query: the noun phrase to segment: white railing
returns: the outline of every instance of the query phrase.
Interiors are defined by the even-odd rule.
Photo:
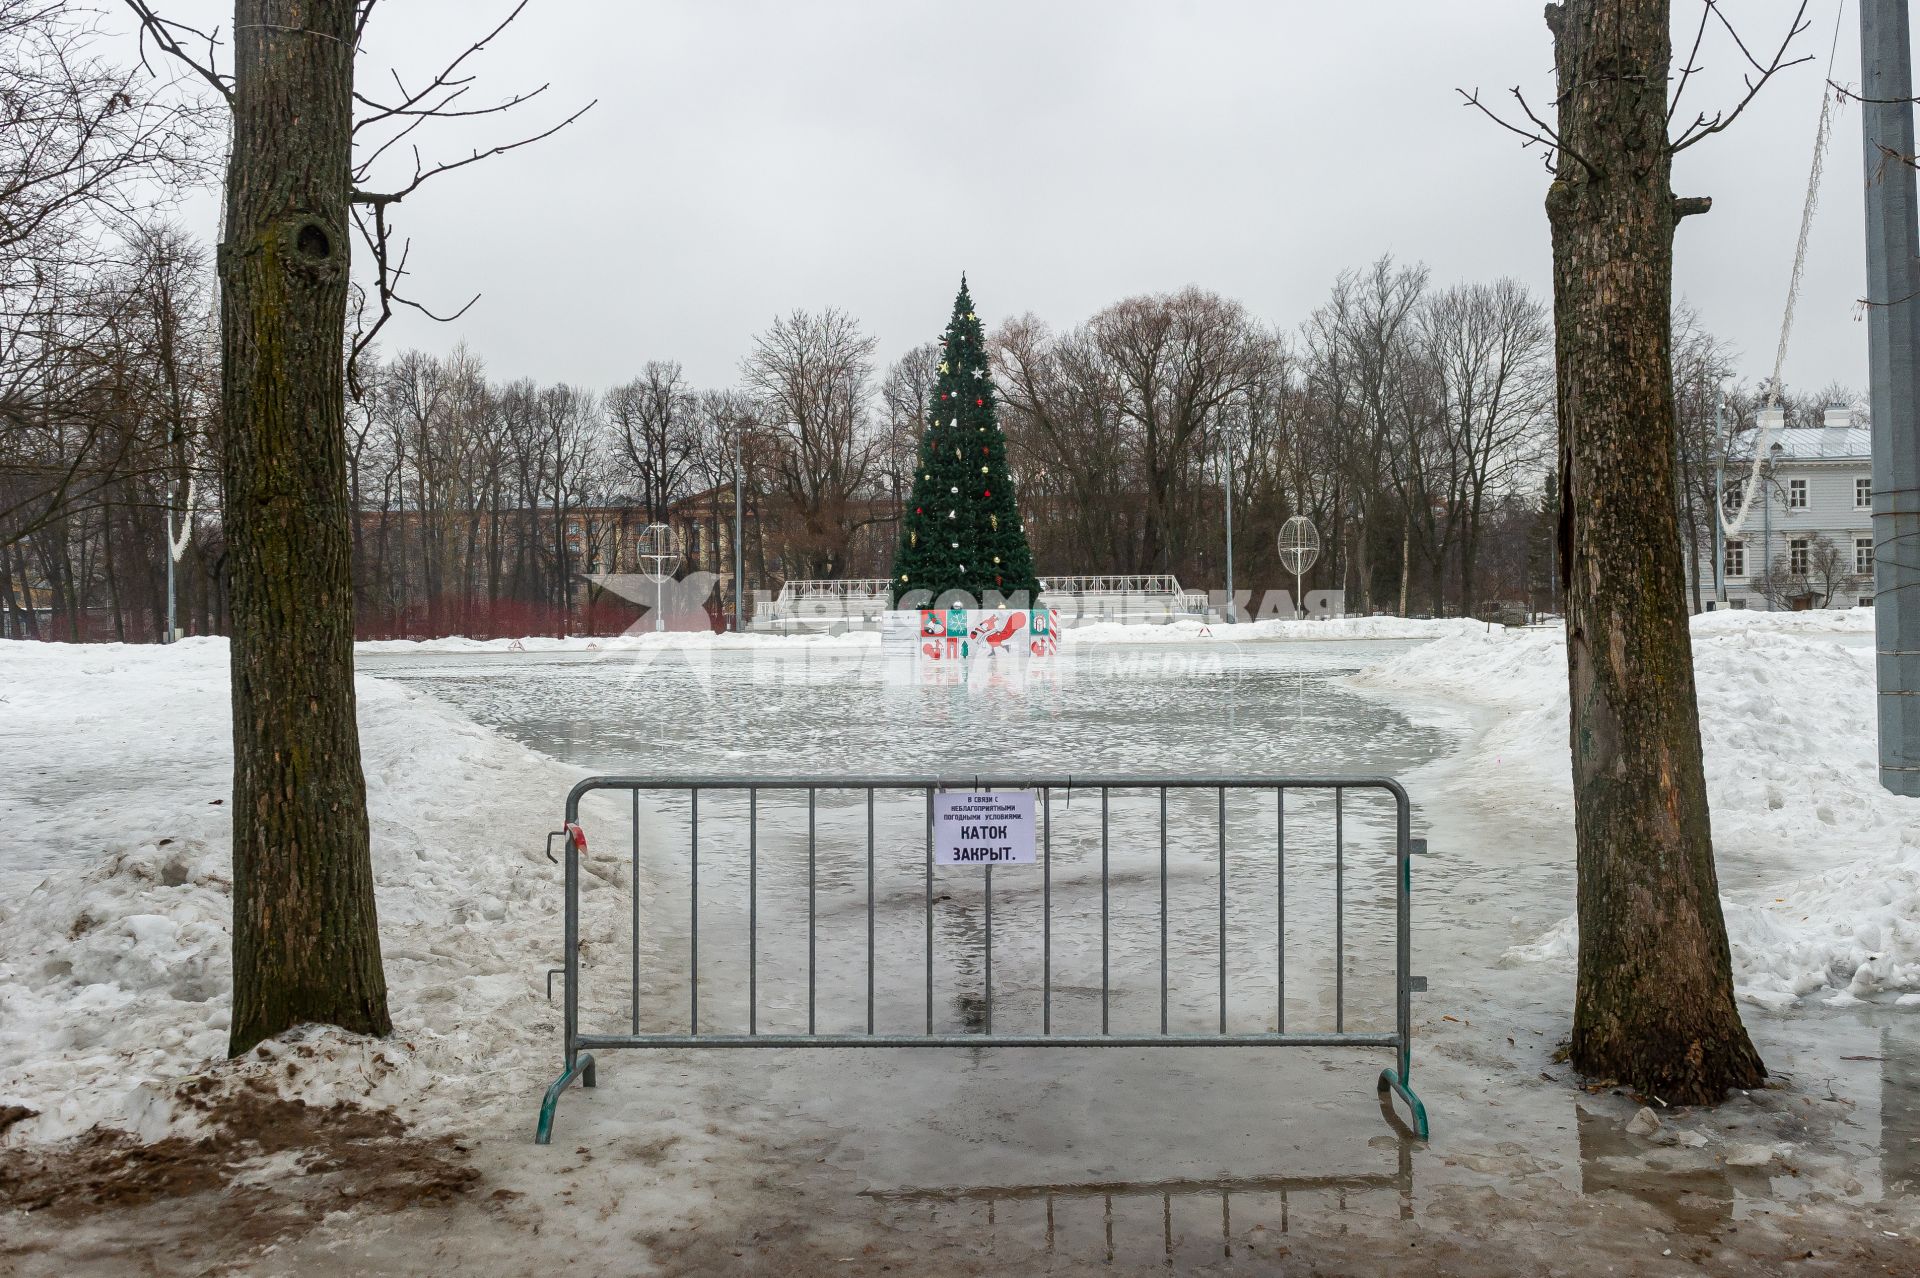
[[[839,600],[862,601],[889,598],[890,584],[887,579],[791,579],[785,582],[776,602],[792,602],[802,600]]]
[[[1066,624],[1097,620],[1160,622],[1207,616],[1209,602],[1205,593],[1186,591],[1172,574],[1081,574],[1039,578],[1043,599],[1059,609]],[[756,630],[786,629],[796,623],[806,629],[877,629],[882,615],[890,606],[892,584],[886,579],[789,579],[774,599],[757,610],[751,623]]]
[[[1141,597],[1148,600],[1167,601],[1166,605],[1173,615],[1203,615],[1209,606],[1205,593],[1184,590],[1172,574],[1083,574],[1040,578],[1042,592],[1057,603],[1070,599],[1086,599],[1096,597]]]

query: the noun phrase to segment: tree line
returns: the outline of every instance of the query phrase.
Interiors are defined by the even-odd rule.
[[[1328,301],[1294,334],[1259,323],[1242,304],[1200,289],[1126,299],[1063,331],[1028,313],[995,330],[991,351],[1025,515],[1042,573],[1161,571],[1207,586],[1224,578],[1224,485],[1233,484],[1237,579],[1279,584],[1273,533],[1293,513],[1313,518],[1329,548],[1314,584],[1347,588],[1365,609],[1472,612],[1490,575],[1501,591],[1523,590],[1550,418],[1542,308],[1512,281],[1430,289],[1425,270],[1385,260],[1341,275]],[[937,361],[928,342],[878,370],[873,337],[843,311],[783,315],[751,340],[733,386],[698,388],[672,359],[647,360],[630,381],[604,388],[492,379],[474,351],[361,353],[345,418],[356,590],[362,633],[437,633],[579,624],[582,573],[625,569],[617,539],[653,521],[701,528],[682,565],[728,573],[735,470],[750,514],[744,546],[748,581],[770,590],[789,577],[885,576]],[[224,630],[223,543],[215,468],[220,436],[209,255],[177,228],[161,223],[130,236],[124,256],[66,297],[68,312],[98,321],[49,361],[32,414],[8,416],[0,467],[8,502],[0,529],[0,589],[13,633],[130,640],[158,635],[164,610],[168,523],[190,529],[176,570],[182,628],[201,634]]]
[[[1540,302],[1512,279],[1434,286],[1426,268],[1385,258],[1339,274],[1326,300],[1291,332],[1262,323],[1243,304],[1201,288],[1122,299],[1069,329],[1020,313],[992,332],[991,355],[1028,530],[1041,574],[1166,572],[1203,589],[1225,580],[1225,486],[1231,482],[1236,582],[1258,588],[1288,586],[1273,534],[1293,514],[1313,520],[1325,548],[1306,585],[1344,590],[1354,611],[1469,615],[1508,601],[1550,607],[1553,411],[1549,321]],[[790,577],[885,577],[938,359],[930,341],[877,368],[874,338],[850,315],[830,308],[782,315],[751,339],[732,386],[698,387],[674,359],[645,360],[630,380],[607,388],[492,378],[475,351],[361,353],[345,418],[358,628],[363,636],[539,633],[625,625],[632,612],[582,581],[583,574],[634,570],[632,536],[656,521],[681,531],[683,571],[732,572],[733,479],[741,477],[746,581],[770,592]],[[13,635],[138,640],[161,633],[168,554],[177,546],[178,624],[190,634],[225,631],[218,474],[218,360],[209,254],[181,229],[161,221],[137,225],[95,271],[75,274],[55,307],[72,327],[56,349],[36,351],[38,378],[15,374],[0,452],[0,604]],[[1680,524],[1693,563],[1711,546],[1712,460],[1751,429],[1765,395],[1734,379],[1735,354],[1684,306],[1676,309],[1676,442]],[[1786,398],[1790,420],[1814,420],[1838,387]]]

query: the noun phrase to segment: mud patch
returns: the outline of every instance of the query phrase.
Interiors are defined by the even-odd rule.
[[[19,1250],[0,1246],[0,1255],[56,1252],[70,1237],[92,1234],[125,1240],[130,1251],[144,1254],[157,1238],[177,1239],[180,1261],[197,1254],[228,1257],[300,1236],[330,1214],[346,1211],[386,1214],[453,1202],[469,1194],[480,1180],[462,1145],[448,1137],[425,1138],[411,1133],[396,1114],[343,1101],[322,1107],[276,1094],[265,1079],[188,1082],[175,1092],[179,1106],[205,1116],[201,1132],[142,1144],[126,1132],[97,1128],[67,1143],[0,1149],[0,1210],[24,1213],[16,1222],[41,1225]]]

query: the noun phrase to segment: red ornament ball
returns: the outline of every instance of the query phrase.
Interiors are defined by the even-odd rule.
[[[917,515],[923,514],[922,508],[916,506],[915,513]]]
[[[991,497],[991,491],[986,489],[983,493],[983,496],[987,497]]]
[[[976,406],[984,406],[984,399],[980,397],[976,397]]]

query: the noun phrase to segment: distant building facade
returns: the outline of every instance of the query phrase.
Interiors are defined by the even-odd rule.
[[[1828,406],[1821,425],[1785,427],[1781,409],[1763,410],[1763,425],[1772,428],[1752,502],[1738,535],[1725,538],[1721,564],[1727,608],[1787,610],[1865,606],[1873,601],[1871,431],[1857,423],[1849,406]],[[1725,505],[1729,517],[1737,511],[1751,471],[1752,453],[1730,455],[1725,466]],[[1714,566],[1710,549],[1695,566],[1705,600],[1715,599]]]

